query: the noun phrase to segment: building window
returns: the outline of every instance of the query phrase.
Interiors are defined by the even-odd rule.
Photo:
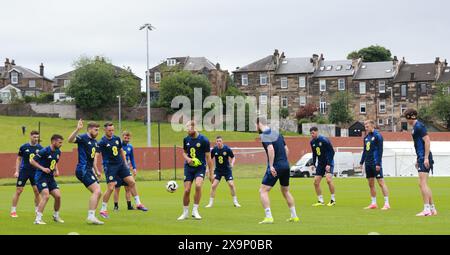
[[[267,74],[263,73],[264,74],[260,74],[260,85],[267,85]]]
[[[326,91],[326,80],[320,80],[319,82],[320,88],[321,93],[322,91]]]
[[[408,85],[404,84],[402,85],[401,86],[401,97],[406,97],[407,95],[407,86]]]
[[[360,105],[360,114],[366,114],[366,103],[365,102],[361,102]]]
[[[378,124],[379,126],[383,126],[384,124],[384,123],[383,119],[378,119]]]
[[[287,108],[288,106],[288,97],[286,96],[282,96],[281,100],[281,104],[283,108]]]
[[[63,83],[64,88],[67,88],[69,86],[70,82],[70,80],[64,80]]]
[[[304,76],[300,76],[299,79],[299,87],[302,88],[306,87],[306,77]]]
[[[345,90],[345,79],[339,79],[338,82],[338,89],[341,90]]]
[[[261,94],[259,100],[261,105],[266,105],[267,103],[267,94],[263,94],[265,93]]]
[[[420,85],[420,90],[422,94],[426,94],[427,92],[427,84],[423,83]]]
[[[401,104],[401,112],[402,116],[407,109],[407,105],[405,104]]]
[[[379,93],[385,93],[386,91],[386,82],[384,81],[379,81],[378,83],[379,89]]]
[[[29,80],[28,84],[30,88],[35,88],[36,86],[36,81],[34,80]]]
[[[243,86],[247,86],[248,84],[248,74],[242,74],[241,77],[241,83]]]
[[[382,113],[386,113],[386,104],[385,100],[380,100],[379,103],[379,112]]]
[[[156,83],[160,83],[161,79],[161,73],[159,72],[155,72],[154,75],[154,82]]]
[[[306,104],[306,96],[300,96],[299,101],[300,106],[305,106]]]
[[[11,84],[18,84],[18,73],[16,72],[11,72]]]
[[[175,66],[176,64],[176,59],[167,59],[167,66]]]
[[[281,88],[285,89],[288,88],[288,81],[287,77],[281,77]]]
[[[366,94],[366,82],[360,82],[359,85],[360,94]]]
[[[327,107],[325,99],[321,98],[320,99],[320,113],[322,114],[326,114],[326,105]]]

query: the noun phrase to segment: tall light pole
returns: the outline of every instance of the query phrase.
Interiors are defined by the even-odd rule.
[[[119,95],[117,96],[118,100],[118,108],[119,114],[118,112],[119,124],[119,133],[121,134],[122,131],[121,126],[121,118],[122,120],[121,115],[121,96]]]
[[[150,87],[149,66],[149,49],[148,36],[148,32],[153,30],[156,28],[151,25],[151,24],[147,23],[143,25],[142,25],[139,30],[141,30],[145,29],[146,31],[146,43],[147,55],[146,76],[146,82],[147,102],[147,147],[151,147],[151,120],[150,99]]]

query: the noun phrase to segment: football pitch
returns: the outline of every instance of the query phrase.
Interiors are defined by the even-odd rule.
[[[112,196],[109,205],[110,219],[106,219],[104,226],[92,226],[85,223],[89,194],[82,184],[68,183],[60,184],[62,195],[61,217],[66,221],[63,225],[51,221],[53,199],[49,199],[43,219],[48,225],[33,225],[34,215],[33,197],[30,186],[26,187],[18,206],[18,218],[9,218],[9,212],[14,186],[0,186],[0,234],[30,234],[34,235],[51,234],[64,235],[68,234],[93,235],[136,234],[189,234],[223,234],[227,235],[248,234],[264,235],[269,234],[322,234],[343,235],[354,234],[358,235],[377,234],[424,234],[428,235],[439,234],[450,234],[450,198],[449,194],[450,178],[444,177],[432,177],[430,181],[439,214],[433,217],[418,217],[414,216],[423,208],[416,178],[409,177],[397,178],[385,178],[390,190],[391,211],[373,210],[362,210],[370,201],[368,186],[364,178],[335,178],[337,206],[333,207],[311,207],[316,200],[312,183],[313,179],[291,178],[291,189],[296,201],[296,207],[301,220],[299,223],[288,223],[289,211],[279,190],[279,183],[275,186],[270,195],[272,203],[271,207],[275,222],[271,225],[259,225],[258,222],[264,218],[264,212],[260,204],[258,190],[261,178],[236,178],[237,193],[241,208],[233,208],[229,189],[223,181],[218,189],[214,207],[204,208],[208,201],[211,184],[206,182],[203,189],[203,195],[199,211],[203,219],[198,221],[192,219],[181,221],[176,220],[182,211],[182,182],[178,179],[179,189],[174,193],[168,193],[165,189],[166,181],[138,181],[138,189],[142,201],[150,210],[146,213],[139,211],[127,211],[122,189],[120,200],[120,211],[112,212]],[[329,197],[326,183],[322,182],[324,196],[327,201]],[[382,194],[378,191],[378,204],[382,206],[383,200]],[[103,191],[106,186],[102,183]]]

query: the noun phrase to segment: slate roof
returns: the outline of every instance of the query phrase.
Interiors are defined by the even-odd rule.
[[[314,73],[314,67],[312,62],[311,64],[311,58],[307,58],[303,57],[304,58],[284,58],[282,59],[278,69],[275,74],[288,74],[307,73]]]
[[[401,66],[399,71],[394,80],[395,83],[405,82],[418,81],[434,81],[435,79],[436,72],[436,68],[434,63],[425,63],[423,64],[405,64]],[[415,73],[415,79],[411,81],[411,73]]]
[[[328,77],[347,76],[353,76],[354,72],[354,70],[352,66],[352,60],[344,60],[328,61],[324,60],[326,61],[321,61],[319,67],[316,71],[315,69],[314,77]]]
[[[355,74],[354,80],[359,80],[380,79],[386,79],[393,78],[395,74],[395,68],[392,61],[386,61],[382,62],[363,62],[356,73]]]

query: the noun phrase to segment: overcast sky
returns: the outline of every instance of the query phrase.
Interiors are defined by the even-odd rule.
[[[120,66],[129,66],[141,78],[145,77],[146,54],[145,33],[138,28],[147,21],[157,28],[150,33],[150,67],[158,64],[165,58],[173,56],[205,56],[214,63],[219,62],[223,68],[230,71],[273,53],[275,48],[285,52],[287,57],[308,57],[315,53],[323,53],[327,60],[344,59],[350,51],[374,44],[386,46],[398,57],[405,56],[407,61],[414,63],[432,62],[437,56],[450,59],[450,1],[442,0],[340,0],[301,1],[289,0],[141,0],[73,0],[15,0],[1,6],[0,60],[3,66],[4,58],[15,59],[16,64],[38,71],[41,61],[45,65],[46,75],[50,78],[71,70],[73,61],[81,55],[102,55],[112,60],[113,64]]]

